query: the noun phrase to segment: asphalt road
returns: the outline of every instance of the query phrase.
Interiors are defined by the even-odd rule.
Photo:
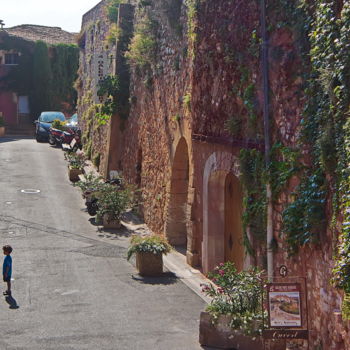
[[[29,349],[78,350],[82,349],[145,350],[181,350],[202,349],[198,343],[199,314],[205,307],[204,302],[179,280],[171,275],[156,279],[140,279],[133,265],[126,260],[126,251],[128,230],[123,230],[118,234],[102,232],[89,221],[79,189],[72,186],[68,180],[66,164],[61,150],[44,143],[37,143],[32,139],[15,139],[0,139],[0,245],[9,244],[13,246],[13,299],[1,297],[0,338],[0,350]],[[28,190],[40,190],[40,193],[22,193]]]

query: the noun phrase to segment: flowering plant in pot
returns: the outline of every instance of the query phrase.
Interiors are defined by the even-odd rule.
[[[59,119],[55,119],[52,123],[51,126],[52,128],[57,129],[62,131],[66,131],[67,130],[66,123],[65,121],[60,121]]]
[[[69,179],[73,182],[75,182],[79,180],[79,175],[84,173],[84,167],[86,164],[86,159],[83,153],[76,153],[72,152],[74,153],[66,153],[65,156],[68,162],[68,173]]]
[[[130,203],[131,193],[129,189],[125,188],[121,189],[107,183],[105,183],[100,186],[97,194],[98,202],[98,207],[97,214],[96,218],[97,222],[103,222],[103,226],[106,228],[118,228],[121,226],[120,221],[121,216],[123,212],[127,209]]]
[[[157,276],[163,272],[163,264],[162,255],[170,252],[172,248],[164,236],[154,235],[140,236],[134,235],[131,240],[131,243],[127,253],[127,259],[129,260],[135,253],[136,257],[136,266],[139,271],[139,274],[145,276]]]
[[[262,332],[263,324],[263,320],[266,316],[262,309],[262,298],[264,291],[262,280],[263,271],[256,268],[252,268],[247,271],[238,272],[232,262],[226,262],[217,266],[213,272],[208,274],[208,276],[212,283],[202,285],[202,291],[213,299],[206,309],[206,315],[201,316],[201,324],[203,316],[203,323],[210,321],[212,325],[203,326],[203,331],[200,337],[201,345],[215,346],[215,344],[207,344],[205,332],[206,327],[215,327],[216,323],[224,322],[226,327],[226,331],[230,331],[234,335],[230,338],[225,333],[224,337],[232,340],[228,347],[236,347],[239,345],[241,350],[246,348],[241,344],[249,344],[247,348],[254,345],[258,350],[261,343],[260,336]],[[215,338],[219,339],[218,334]],[[257,342],[252,344],[250,341]]]
[[[92,173],[89,173],[84,175],[84,180],[81,180],[74,184],[74,186],[79,187],[81,190],[84,198],[85,198],[92,192],[98,191],[101,186],[103,186],[103,180],[102,176],[97,176]]]

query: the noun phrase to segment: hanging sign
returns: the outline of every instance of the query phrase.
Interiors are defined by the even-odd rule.
[[[301,287],[299,283],[272,283],[267,285],[268,312],[269,316],[269,328],[291,328],[302,327],[301,298]]]

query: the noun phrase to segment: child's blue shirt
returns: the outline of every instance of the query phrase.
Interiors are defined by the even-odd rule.
[[[12,257],[9,255],[8,255],[4,258],[3,269],[3,275],[5,275],[7,267],[9,267],[7,275],[8,278],[11,277],[12,273]]]

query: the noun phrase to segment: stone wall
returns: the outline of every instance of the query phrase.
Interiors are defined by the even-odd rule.
[[[83,16],[82,25],[79,41],[80,51],[79,81],[76,85],[78,86],[78,113],[80,117],[82,130],[82,136],[84,145],[84,149],[88,156],[100,170],[106,169],[108,131],[110,124],[110,120],[104,125],[99,125],[96,115],[97,111],[95,105],[101,103],[97,95],[98,86],[98,82],[106,76],[114,73],[113,59],[115,58],[113,45],[109,45],[107,41],[107,37],[111,24],[108,18],[106,9],[108,1],[103,0]]]
[[[153,1],[151,6],[145,9],[158,24],[159,41],[156,54],[157,58],[150,71],[140,73],[133,67],[130,96],[133,102],[129,117],[126,122],[123,137],[123,152],[121,165],[124,176],[141,186],[142,191],[143,209],[145,220],[152,230],[158,233],[163,233],[166,214],[165,209],[167,197],[167,190],[171,174],[171,166],[177,143],[181,136],[185,136],[190,143],[190,119],[183,107],[183,97],[191,83],[191,67],[184,51],[187,47],[187,41],[185,36],[186,20],[185,12],[177,18],[183,27],[183,36],[178,34],[169,24],[169,19],[165,13],[166,7],[172,1]]]
[[[168,10],[177,4],[176,0],[153,0],[150,5],[136,8],[134,24],[147,14],[157,23],[157,48],[154,60],[148,69],[131,68],[130,100],[131,108],[127,119],[114,119],[119,132],[111,132],[110,125],[95,130],[88,119],[84,121],[86,139],[93,139],[93,153],[100,151],[103,169],[107,167],[106,138],[110,143],[109,154],[117,154],[112,166],[121,171],[126,179],[140,188],[145,221],[155,233],[165,233],[170,239],[179,238],[172,230],[184,230],[187,240],[187,260],[191,265],[202,267],[205,273],[224,258],[223,235],[217,228],[223,226],[223,193],[227,174],[232,174],[238,179],[240,175],[239,156],[241,149],[254,148],[263,151],[263,97],[260,55],[259,22],[260,10],[256,1],[223,0],[201,2],[195,19],[196,39],[194,43],[188,41],[188,9],[183,3],[175,18],[170,16]],[[281,264],[287,265],[291,276],[306,277],[309,291],[309,317],[311,332],[311,349],[344,350],[350,348],[349,323],[342,321],[339,315],[341,296],[330,284],[334,246],[330,230],[317,246],[302,248],[295,258],[288,257],[281,232],[282,212],[298,182],[295,176],[274,204],[274,236],[278,246],[274,263],[276,271]],[[290,148],[299,148],[298,139],[304,103],[301,53],[297,34],[289,27],[270,26],[269,67],[272,143],[279,142]],[[97,42],[86,36],[86,45],[81,57],[83,92],[80,96],[80,107],[82,112],[88,108],[89,91],[93,84],[89,78],[89,56],[93,50],[105,50],[100,46],[108,28],[102,5],[98,6],[84,17],[83,26],[85,33],[96,31],[96,22],[101,21]],[[246,253],[244,267],[256,261]],[[303,162],[306,166],[309,161],[307,149],[303,149]],[[188,186],[187,193],[181,193],[184,182]],[[174,224],[177,219],[180,223],[176,229]],[[274,23],[279,20],[272,16]]]

